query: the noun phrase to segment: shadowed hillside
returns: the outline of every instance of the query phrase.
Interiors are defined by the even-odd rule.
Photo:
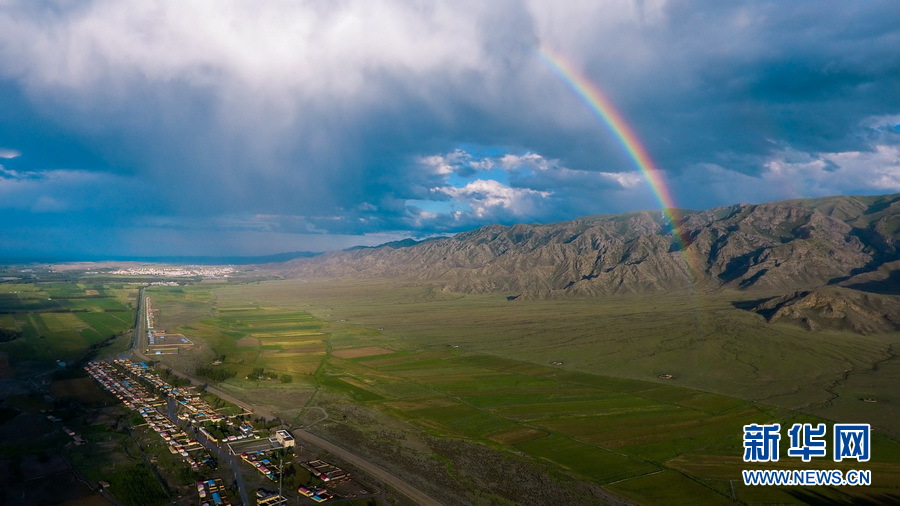
[[[896,276],[889,273],[886,280],[866,281],[859,274],[877,271],[900,257],[900,194],[870,197],[835,197],[786,201],[756,205],[741,204],[702,211],[681,211],[680,224],[688,241],[683,246],[664,215],[658,211],[587,217],[566,222],[542,225],[487,226],[449,238],[332,253],[318,258],[296,260],[279,265],[287,277],[396,277],[440,282],[445,290],[469,293],[501,293],[529,298],[626,293],[647,293],[692,285],[705,291],[727,288],[755,288],[785,292],[838,283],[857,275],[856,289],[874,285],[881,291],[890,290]]]
[[[810,291],[800,291],[765,301],[753,309],[767,318],[771,322],[782,320],[795,322],[811,330],[826,328],[853,331],[862,334],[868,334],[891,331],[900,329],[900,306],[896,298],[837,287],[828,287]]]

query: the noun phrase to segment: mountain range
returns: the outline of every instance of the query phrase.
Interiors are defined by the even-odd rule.
[[[771,319],[806,319],[805,325],[818,328],[809,315],[823,313],[814,309],[831,307],[831,317],[841,319],[839,307],[858,315],[846,318],[846,324],[858,331],[869,332],[899,328],[900,286],[900,194],[876,196],[842,196],[753,204],[739,204],[700,211],[649,211],[593,216],[552,224],[491,225],[449,237],[416,242],[408,241],[331,253],[279,264],[278,271],[286,277],[398,278],[438,283],[446,291],[469,293],[500,293],[510,298],[554,298],[572,296],[602,296],[625,293],[647,293],[684,288],[712,293],[730,289],[777,295],[752,308]],[[872,315],[878,315],[880,323],[871,324]]]

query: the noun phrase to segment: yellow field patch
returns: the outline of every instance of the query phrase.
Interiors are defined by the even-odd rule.
[[[277,357],[282,359],[291,358],[300,358],[312,356],[319,356],[324,355],[325,351],[321,348],[316,349],[309,349],[305,351],[291,350],[292,351],[272,350],[261,350],[261,356],[268,357]]]
[[[305,374],[313,374],[320,364],[320,360],[312,360],[316,357],[309,356],[306,360],[302,359],[288,360],[283,361],[279,360],[269,360],[267,363],[267,370],[272,370],[281,372],[285,372]]]
[[[385,348],[374,346],[357,348],[336,350],[332,352],[332,355],[341,358],[348,359],[394,353],[394,351]]]
[[[325,334],[317,331],[293,330],[284,330],[286,331],[272,332],[253,332],[252,335],[258,338],[291,338],[315,336],[321,336]]]
[[[314,340],[300,339],[296,340],[274,339],[262,339],[264,340],[259,340],[260,344],[264,346],[304,347],[319,347],[324,346],[322,340]]]

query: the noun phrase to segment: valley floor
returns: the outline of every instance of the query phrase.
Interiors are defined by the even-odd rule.
[[[582,502],[610,502],[616,496],[642,503],[664,503],[679,498],[711,503],[732,500],[746,503],[795,502],[812,493],[836,500],[900,496],[900,445],[896,443],[899,363],[894,353],[900,334],[865,336],[834,331],[811,332],[790,324],[768,324],[758,315],[735,307],[749,295],[733,292],[713,297],[689,293],[650,297],[622,297],[543,301],[509,300],[500,295],[471,296],[441,292],[430,285],[384,281],[291,281],[185,289],[178,293],[159,288],[154,296],[166,325],[205,344],[192,355],[164,357],[173,366],[187,368],[221,359],[221,367],[237,373],[219,387],[277,411],[282,417],[379,462],[448,503],[501,502],[553,503],[562,497]],[[744,424],[816,422],[872,423],[875,457],[866,465],[875,475],[873,487],[827,487],[807,488],[745,487],[739,480],[743,468],[741,437]],[[807,469],[842,468],[842,463],[788,460],[774,467]],[[290,384],[246,379],[257,368],[293,378]],[[495,469],[516,469],[516,473],[491,474]]]

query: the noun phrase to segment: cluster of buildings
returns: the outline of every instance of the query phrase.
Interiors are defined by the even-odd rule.
[[[266,457],[266,453],[277,448],[285,448],[294,447],[295,442],[293,437],[287,430],[277,430],[274,437],[267,440],[271,446],[261,449],[244,451],[239,454],[243,460],[255,468],[264,476],[273,481],[279,477],[281,470],[273,468],[273,463]],[[264,439],[260,438],[255,441],[262,443]],[[260,449],[260,446],[255,447]]]
[[[211,479],[213,480],[197,481],[197,488],[201,506],[231,506],[224,493],[225,489],[222,479]]]
[[[320,479],[324,482],[328,482],[345,478],[346,478],[350,475],[345,471],[336,466],[321,460],[311,460],[300,464],[316,477]]]
[[[158,395],[148,391],[139,379],[141,378],[160,389],[168,396],[177,398],[184,395],[184,390],[179,390],[164,382],[156,375],[148,371],[146,364],[138,364],[118,358],[114,363],[104,362],[91,362],[85,368],[91,376],[126,405],[130,409],[138,412],[150,428],[156,432],[167,444],[170,452],[181,456],[192,469],[199,470],[200,460],[192,457],[191,452],[203,450],[203,446],[178,427],[160,412],[157,408],[166,404],[165,400]]]
[[[129,374],[118,368],[112,363],[101,361],[92,361],[85,366],[86,371],[106,390],[110,392],[130,409],[138,411],[140,406],[155,407],[164,405],[165,401],[157,395],[148,391],[142,384]],[[119,359],[116,359],[114,363],[124,366],[130,362]]]
[[[295,446],[295,439],[288,430],[277,430],[271,438],[260,437],[250,424],[225,417],[197,395],[192,387],[176,387],[164,381],[144,363],[137,363],[129,360],[117,359],[111,362],[100,361],[90,362],[85,368],[91,376],[129,408],[139,413],[146,422],[167,444],[170,452],[181,456],[192,469],[198,470],[204,460],[193,452],[200,451],[207,456],[204,446],[179,428],[174,420],[163,415],[170,400],[178,405],[177,418],[191,423],[213,443],[227,442],[232,454],[239,452],[241,458],[270,480],[275,481],[279,478],[278,462],[272,464],[266,453],[277,448],[290,448]],[[345,483],[350,475],[340,468],[322,460],[310,460],[300,464],[323,482]],[[196,482],[201,505],[229,505],[221,478]],[[321,502],[340,497],[323,487],[311,488],[299,487],[297,492],[314,501]],[[262,490],[257,493],[257,504],[271,506],[286,504],[288,499],[279,494]],[[247,449],[235,452],[232,443]],[[218,439],[211,431],[223,437]],[[72,433],[73,438],[81,437]]]
[[[226,278],[238,271],[234,267],[228,266],[187,266],[175,267],[146,266],[142,267],[124,268],[108,272],[108,274],[128,276],[163,277],[199,277],[210,279]]]
[[[277,477],[276,472],[277,470],[272,468],[273,465],[269,459],[265,457],[265,455],[261,450],[256,452],[248,453],[241,453],[240,456],[243,460],[251,465],[259,471],[263,475],[273,481],[275,481]]]
[[[298,492],[303,495],[317,502],[323,502],[333,498],[334,496],[324,488],[320,488],[310,489],[302,486],[298,488]]]
[[[213,434],[207,427],[213,426],[208,423],[204,426],[199,426],[199,431],[212,442],[217,443],[224,443],[228,444],[247,439],[259,439],[256,430],[253,426],[246,422],[236,423],[231,419],[222,416],[217,413],[211,416],[209,411],[194,411],[196,412],[185,411],[178,415],[179,419],[188,420],[196,424],[201,424],[207,422],[219,422],[216,426],[218,427],[221,438]],[[187,405],[184,407],[196,408],[196,406]],[[232,450],[231,454],[236,454]]]
[[[198,423],[203,422],[219,422],[225,420],[224,416],[215,411],[215,408],[201,398],[195,391],[193,387],[176,387],[166,382],[153,372],[145,362],[138,363],[122,359],[114,359],[113,364],[120,367],[124,372],[126,377],[125,381],[139,389],[141,398],[146,404],[152,407],[164,406],[166,402],[164,398],[147,392],[136,379],[141,380],[154,387],[161,395],[172,399],[185,410],[177,418]],[[104,362],[91,362],[95,364],[109,364]],[[110,369],[115,370],[115,366]]]
[[[203,446],[164,417],[160,421],[158,413],[154,414],[147,412],[141,412],[147,421],[149,427],[159,434],[168,445],[169,451],[173,454],[179,454],[193,470],[199,471],[199,459],[195,459],[191,457],[189,452],[204,450]]]
[[[288,499],[275,492],[267,491],[263,489],[259,489],[256,494],[258,506],[279,506],[287,504]]]

